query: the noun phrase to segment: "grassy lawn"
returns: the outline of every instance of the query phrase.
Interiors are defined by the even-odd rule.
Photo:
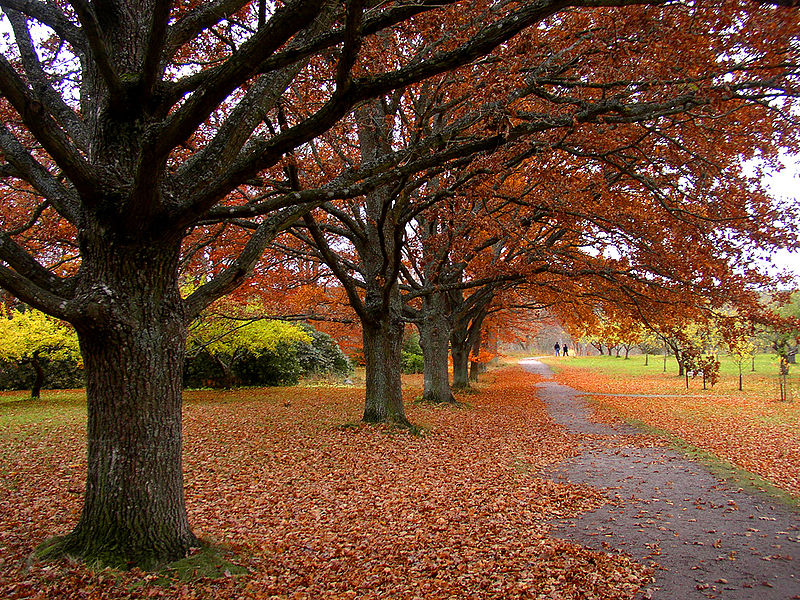
[[[601,417],[609,415],[643,423],[653,428],[665,431],[690,444],[763,478],[800,499],[800,367],[793,366],[788,379],[794,401],[780,403],[777,375],[777,359],[772,355],[759,355],[756,360],[754,373],[749,363],[744,373],[743,391],[738,391],[738,367],[729,357],[721,356],[721,379],[713,388],[703,389],[701,380],[689,380],[689,390],[684,379],[678,377],[674,360],[668,361],[667,372],[663,373],[663,358],[650,356],[647,367],[643,356],[634,356],[627,360],[608,356],[556,358],[551,357],[544,360],[556,370],[559,381],[592,394]]]
[[[531,401],[533,379],[516,366],[491,372],[477,392],[466,397],[469,408],[435,407],[413,402],[420,394],[421,376],[407,378],[405,392],[409,419],[426,428],[424,436],[360,424],[364,387],[314,385],[279,388],[187,392],[184,413],[184,463],[187,510],[196,535],[222,548],[221,555],[239,565],[239,569],[217,568],[195,575],[191,567],[159,574],[92,571],[68,561],[49,563],[29,560],[33,549],[50,535],[68,533],[80,514],[85,476],[85,407],[80,392],[45,393],[42,401],[23,400],[24,394],[2,396],[0,412],[0,598],[188,599],[379,598],[630,598],[646,578],[643,568],[620,556],[593,551],[549,537],[548,518],[575,514],[603,502],[595,490],[539,478],[537,472],[577,452],[577,440],[553,427],[542,404]]]

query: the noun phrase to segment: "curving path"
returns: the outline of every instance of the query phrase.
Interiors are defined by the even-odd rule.
[[[576,519],[559,521],[556,525],[556,535],[599,550],[624,552],[654,568],[655,581],[639,597],[660,600],[686,600],[712,598],[728,600],[783,600],[800,599],[800,513],[769,498],[739,489],[732,489],[709,473],[703,466],[669,449],[632,443],[639,430],[626,425],[607,425],[591,422],[589,406],[578,391],[552,381],[538,383],[538,393],[555,422],[581,437],[582,453],[548,476],[605,490],[610,502],[601,508],[585,513]],[[526,370],[549,378],[553,374],[546,365],[532,358],[520,362]]]

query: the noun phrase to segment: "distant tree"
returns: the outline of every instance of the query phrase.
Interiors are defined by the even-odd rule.
[[[743,372],[745,362],[754,360],[757,347],[753,322],[747,319],[736,316],[729,316],[723,322],[720,328],[720,338],[721,344],[730,355],[736,364],[738,371],[738,390],[743,391]]]
[[[798,349],[800,349],[800,290],[792,294],[787,298],[785,293],[779,301],[773,302],[770,308],[773,313],[767,333],[768,338],[774,351],[789,364],[796,364]]]
[[[640,350],[645,356],[645,366],[649,365],[649,355],[658,353],[663,346],[661,341],[658,337],[655,332],[645,327],[643,327],[637,344]]]
[[[31,391],[31,397],[39,399],[41,389],[45,381],[45,361],[69,360],[80,364],[81,358],[76,332],[70,325],[34,309],[20,310],[2,305],[0,309],[0,359],[4,360],[30,364],[34,368],[35,376]]]

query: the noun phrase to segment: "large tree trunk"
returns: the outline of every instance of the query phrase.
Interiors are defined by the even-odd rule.
[[[362,327],[366,373],[366,395],[363,421],[371,423],[385,422],[407,426],[410,425],[405,416],[402,396],[401,365],[402,342],[404,326],[402,321],[387,318],[371,323],[364,323]]]
[[[450,325],[441,305],[442,298],[434,295],[423,299],[423,318],[418,324],[420,336],[420,345],[423,351],[424,367],[424,385],[423,400],[428,402],[441,403],[456,403],[450,388],[448,366],[448,354],[450,335]]]
[[[88,318],[76,325],[85,366],[88,416],[88,473],[83,511],[74,531],[51,546],[49,551],[74,555],[104,564],[151,568],[185,556],[198,543],[189,526],[185,506],[181,453],[182,439],[182,377],[185,354],[186,328],[183,306],[177,286],[177,243],[162,249],[142,244],[135,248],[97,244],[85,249],[84,265],[95,281],[83,290]]]
[[[463,318],[454,324],[451,335],[451,352],[453,360],[453,389],[469,389],[469,365],[470,351],[478,342],[482,324],[486,314],[486,308],[490,302],[488,298],[479,309],[473,312],[471,319]]]
[[[474,361],[470,361],[469,366],[469,382],[475,383],[479,381],[480,368],[480,364]]]

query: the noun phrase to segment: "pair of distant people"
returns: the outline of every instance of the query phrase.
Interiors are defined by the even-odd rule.
[[[554,346],[555,354],[556,356],[560,356],[563,352],[563,356],[568,356],[568,346],[565,342],[562,346],[559,342],[556,342]]]

